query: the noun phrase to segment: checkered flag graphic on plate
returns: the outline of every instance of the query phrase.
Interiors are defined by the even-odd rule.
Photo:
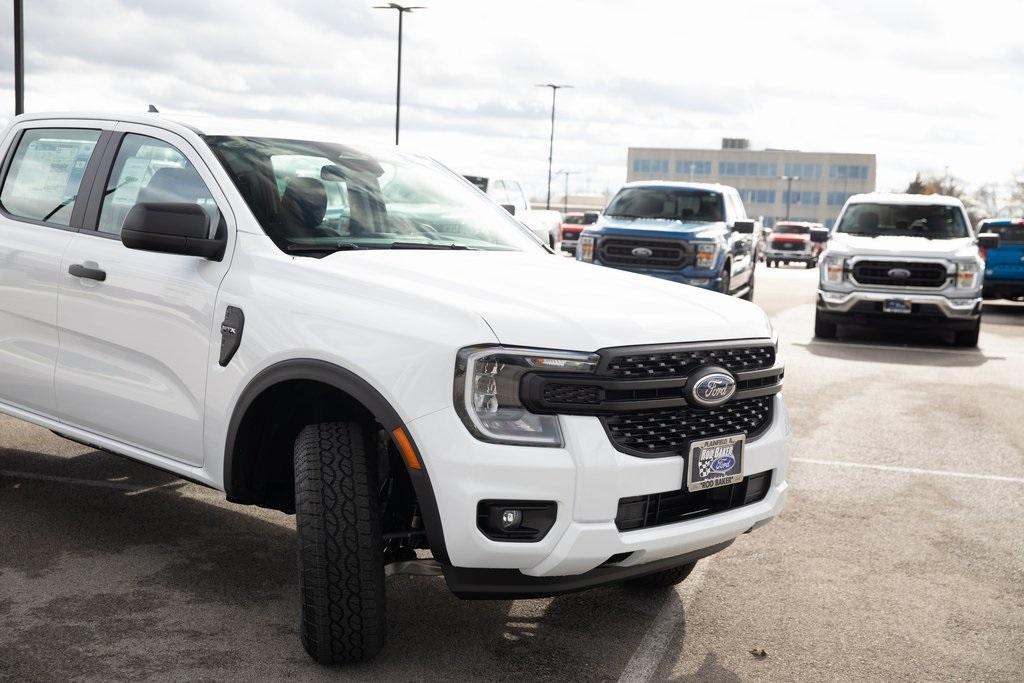
[[[705,455],[706,451],[705,449],[701,449],[698,459],[698,471],[701,478],[707,477],[712,471],[711,466],[714,459]]]

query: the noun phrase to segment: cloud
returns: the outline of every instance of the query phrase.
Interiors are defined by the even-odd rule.
[[[685,2],[670,0],[635,0],[631,2],[522,0],[503,4],[473,0],[428,0],[429,8],[406,16],[402,142],[431,154],[457,169],[486,168],[522,177],[536,195],[544,193],[551,93],[534,85],[555,80],[577,86],[559,93],[555,166],[576,170],[574,190],[612,188],[624,179],[628,146],[716,146],[722,136],[749,136],[757,146],[877,153],[881,188],[898,187],[918,168],[944,168],[978,183],[1004,178],[1021,165],[1024,134],[1017,120],[1024,103],[1019,81],[1024,61],[1024,40],[1019,35],[1024,9],[1020,1],[870,0],[860,3],[821,3],[808,0]],[[26,6],[27,108],[34,111],[75,109],[141,111],[154,102],[164,113],[206,120],[290,122],[340,140],[392,140],[396,15],[373,9],[371,0],[220,0],[34,0]],[[12,103],[10,12],[0,12],[0,99]]]

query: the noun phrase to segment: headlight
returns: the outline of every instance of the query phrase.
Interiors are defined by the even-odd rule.
[[[522,404],[520,398],[520,383],[523,375],[530,371],[551,372],[592,373],[597,368],[598,356],[586,353],[498,347],[470,347],[459,352],[456,365],[454,402],[458,413],[469,431],[483,441],[511,444],[543,446],[562,446],[562,439],[557,416],[531,414]]]
[[[823,260],[821,268],[821,277],[823,283],[837,284],[843,282],[845,267],[845,257],[838,255],[829,255]]]
[[[717,246],[709,243],[697,244],[696,251],[696,255],[695,266],[700,269],[709,269],[713,267],[717,256]]]
[[[978,264],[974,261],[962,262],[957,264],[957,288],[972,289],[977,287],[980,275],[980,270]]]
[[[593,262],[594,256],[594,252],[595,238],[592,236],[587,236],[585,235],[580,237],[578,247],[580,260],[587,262]]]

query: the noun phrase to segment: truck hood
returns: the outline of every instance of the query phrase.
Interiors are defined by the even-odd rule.
[[[724,231],[726,225],[722,222],[711,223],[705,222],[687,222],[675,220],[644,218],[603,217],[596,225],[587,229],[587,233],[608,234],[626,234],[639,232],[685,234],[687,238],[702,237],[705,232],[710,236]]]
[[[977,253],[977,248],[972,237],[941,240],[920,237],[898,236],[867,237],[840,233],[833,233],[828,249],[837,253],[847,253],[855,255],[885,256],[890,257],[955,258],[968,258]]]
[[[316,261],[316,268],[329,270],[383,303],[390,298],[406,306],[418,300],[481,316],[502,344],[558,349],[591,351],[612,346],[770,337],[768,319],[758,306],[735,298],[665,280],[583,263],[556,255],[494,252],[387,250],[337,253]],[[466,345],[488,341],[483,339],[466,339]]]

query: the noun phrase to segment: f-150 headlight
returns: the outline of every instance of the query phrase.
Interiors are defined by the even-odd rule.
[[[845,269],[845,257],[838,255],[829,255],[822,261],[821,270],[821,278],[823,283],[834,284],[838,284],[843,281]]]
[[[703,244],[698,244],[696,248],[696,253],[695,266],[700,269],[710,269],[714,266],[717,254],[717,246],[708,242]]]
[[[970,289],[976,288],[978,284],[980,275],[980,269],[978,264],[974,261],[962,262],[957,264],[957,288]]]
[[[524,374],[531,371],[552,372],[591,373],[597,368],[598,356],[591,354],[574,352],[500,347],[470,347],[459,352],[456,365],[454,402],[458,413],[469,431],[481,440],[496,443],[543,446],[562,446],[562,439],[557,416],[532,414],[524,407],[520,398],[520,383]]]
[[[580,260],[586,262],[593,262],[594,256],[595,237],[586,235],[581,235],[578,246],[579,250]]]

